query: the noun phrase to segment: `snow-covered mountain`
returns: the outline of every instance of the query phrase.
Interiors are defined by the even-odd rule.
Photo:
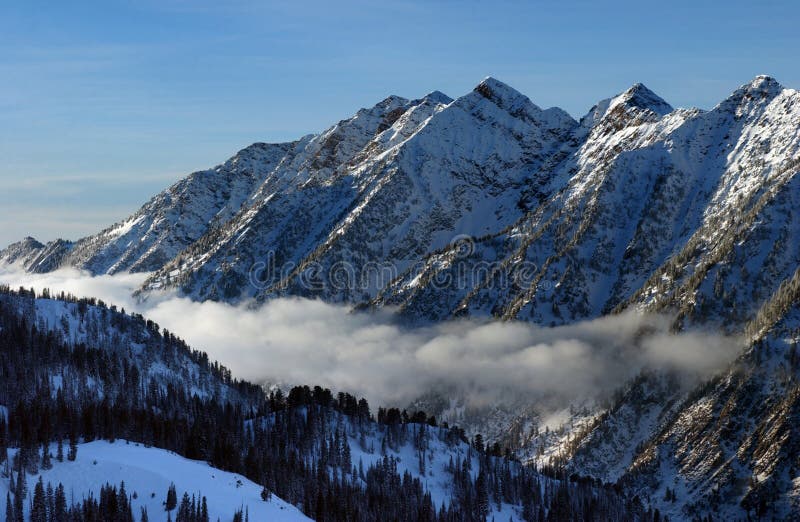
[[[564,185],[509,229],[477,240],[466,260],[455,247],[429,257],[382,291],[375,304],[398,303],[407,314],[426,318],[476,314],[529,320],[542,324],[562,324],[632,306],[661,310],[678,307],[682,317],[701,315],[727,325],[742,324],[799,264],[798,222],[789,210],[795,201],[800,146],[800,92],[781,88],[771,77],[757,77],[707,113],[697,110],[669,110],[666,104],[640,85],[596,107],[580,124],[589,133],[579,148],[556,167],[551,177]],[[472,284],[443,290],[424,283],[454,277],[456,272],[479,273],[474,267],[490,265],[493,269]]]
[[[662,376],[648,375],[633,383],[614,405],[590,422],[591,428],[574,431],[564,457],[570,469],[620,483],[636,492],[647,493],[663,513],[675,518],[692,518],[710,515],[732,518],[749,517],[796,521],[800,512],[800,482],[796,465],[800,454],[800,357],[797,346],[800,339],[800,271],[796,271],[764,304],[746,329],[752,337],[750,347],[726,370],[687,394],[676,393],[676,386]]]
[[[132,217],[95,236],[74,242],[60,241],[43,246],[29,239],[2,252],[6,262],[19,262],[32,271],[44,271],[69,264],[96,273],[157,270],[145,289],[177,286],[196,299],[238,300],[245,297],[285,294],[321,295],[327,299],[357,302],[371,298],[396,275],[431,252],[447,246],[456,234],[483,235],[508,227],[523,215],[520,192],[548,184],[533,174],[537,168],[574,145],[573,132],[579,125],[560,109],[543,110],[506,85],[488,77],[470,94],[453,101],[438,91],[414,102],[393,96],[318,135],[287,145],[252,145],[218,168],[192,175],[156,197]],[[312,263],[324,271],[347,262],[359,277],[355,284],[316,291],[304,283],[303,270]],[[254,265],[271,259],[280,269],[253,286],[249,276]],[[380,269],[371,279],[370,266]]]
[[[261,300],[280,295],[312,296],[338,302],[399,305],[403,314],[427,321],[462,315],[482,315],[529,320],[545,325],[567,323],[631,306],[680,309],[680,321],[703,321],[702,314],[730,326],[746,321],[798,264],[797,221],[793,218],[800,124],[800,94],[760,75],[711,110],[675,109],[641,84],[596,105],[578,122],[559,109],[542,110],[512,88],[490,77],[455,101],[437,91],[415,101],[392,96],[321,133],[288,144],[254,144],[218,167],[191,175],[150,200],[138,213],[98,234],[74,242],[61,240],[44,245],[28,237],[0,252],[0,259],[39,272],[72,265],[96,274],[135,271],[153,272],[141,292],[174,287],[193,299],[236,302],[253,297]]]
[[[139,291],[143,296],[170,287],[195,300],[244,301],[296,295],[352,304],[363,308],[393,306],[409,321],[430,322],[466,316],[524,320],[545,326],[567,324],[632,308],[672,315],[675,329],[710,327],[748,338],[748,352],[715,380],[689,393],[673,383],[669,374],[646,374],[622,386],[612,403],[565,411],[561,428],[542,432],[544,421],[529,403],[494,409],[471,426],[513,446],[530,462],[564,465],[573,472],[634,488],[676,519],[720,511],[740,518],[748,512],[782,516],[797,510],[796,383],[800,371],[794,361],[800,318],[797,312],[800,258],[800,93],[767,76],[757,76],[710,110],[675,109],[640,83],[597,104],[578,122],[559,109],[542,109],[510,87],[490,77],[455,101],[437,91],[415,101],[392,96],[320,133],[285,144],[254,144],[216,168],[190,175],[152,199],[133,216],[89,238],[43,244],[29,237],[0,251],[0,261],[40,273],[71,265],[94,273],[153,272]],[[446,405],[441,410],[456,419],[464,415]]]
[[[7,257],[9,261],[20,261],[30,272],[46,272],[60,266],[76,266],[96,274],[112,274],[122,272],[144,272],[157,270],[218,223],[224,223],[243,206],[258,183],[282,161],[301,145],[297,143],[271,144],[256,143],[242,150],[225,163],[207,171],[195,172],[154,197],[132,216],[96,234],[74,242],[61,240],[42,245],[29,238],[12,246]]]

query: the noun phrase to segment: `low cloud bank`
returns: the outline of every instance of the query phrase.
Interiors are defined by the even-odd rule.
[[[667,368],[679,372],[691,383],[722,369],[739,354],[741,346],[737,339],[706,333],[669,334],[666,318],[629,313],[555,328],[541,328],[530,324],[471,321],[454,321],[433,326],[409,328],[399,324],[388,311],[369,314],[351,313],[347,307],[309,300],[289,298],[270,301],[257,310],[211,302],[199,303],[171,295],[163,295],[138,303],[130,294],[147,277],[143,275],[102,276],[92,277],[75,270],[61,270],[47,274],[28,274],[10,271],[0,272],[0,283],[69,292],[81,296],[92,296],[147,316],[229,367],[236,376],[255,382],[317,384],[367,397],[374,404],[404,405],[431,390],[454,390],[477,406],[499,399],[507,394],[557,396],[569,401],[608,394],[642,370]]]

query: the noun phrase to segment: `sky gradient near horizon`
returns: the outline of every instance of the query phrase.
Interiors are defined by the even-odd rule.
[[[641,81],[674,106],[709,108],[758,74],[771,74],[787,87],[800,88],[796,51],[800,48],[800,5],[794,2],[612,2],[596,1],[554,2],[283,2],[176,0],[45,2],[33,0],[0,3],[0,186],[5,197],[0,208],[0,247],[29,234],[46,241],[58,237],[77,238],[124,218],[160,190],[191,171],[213,166],[254,141],[286,141],[320,130],[391,94],[416,98],[436,89],[457,98],[489,74],[506,82],[543,107],[560,106],[578,118],[596,102]]]

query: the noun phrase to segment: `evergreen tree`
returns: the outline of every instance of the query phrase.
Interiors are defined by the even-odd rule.
[[[73,433],[70,437],[68,453],[67,458],[70,461],[75,461],[77,457],[77,450],[78,452],[77,443],[77,435]]]
[[[30,518],[31,522],[48,522],[46,498],[42,479],[40,475],[39,479],[34,488],[34,492],[31,507]]]
[[[201,505],[200,522],[209,522],[209,515],[207,503],[207,499],[203,495]]]
[[[49,449],[49,444],[45,443],[42,448],[41,467],[44,470],[48,470],[52,468],[52,464]]]
[[[176,515],[175,522],[192,522],[193,514],[191,507],[190,499],[187,493],[185,491]]]
[[[14,505],[13,509],[15,522],[24,522],[24,509],[23,504],[24,494],[20,494],[18,486],[18,491],[14,496]],[[19,486],[19,478],[18,480],[18,484]],[[24,477],[22,480],[24,481]]]
[[[48,519],[51,521],[55,512],[55,497],[54,490],[51,483],[48,482],[46,490],[46,502],[48,515]]]
[[[171,511],[177,507],[177,495],[176,488],[174,482],[169,486],[166,498],[165,507],[166,511]]]
[[[22,459],[20,459],[20,469],[17,476],[17,488],[14,500],[14,511],[17,522],[24,522],[24,513],[23,500],[25,497],[27,492],[26,479],[26,473],[23,468],[22,463]]]
[[[489,497],[487,481],[485,473],[481,470],[478,475],[475,485],[475,511],[478,518],[481,519],[485,518],[489,512]]]
[[[59,483],[55,490],[54,509],[52,520],[55,522],[67,521],[67,503],[63,484]]]
[[[11,497],[9,492],[7,492],[6,513],[5,522],[15,522],[14,512],[14,508],[11,501]]]

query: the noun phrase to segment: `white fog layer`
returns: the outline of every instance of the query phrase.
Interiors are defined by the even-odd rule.
[[[740,345],[737,339],[701,332],[670,334],[666,318],[629,313],[553,328],[544,328],[518,322],[453,321],[427,327],[405,327],[388,311],[373,313],[352,313],[348,307],[297,298],[275,299],[256,309],[213,302],[200,303],[172,295],[163,295],[138,303],[130,294],[146,275],[104,276],[92,277],[71,268],[45,274],[26,274],[9,270],[0,274],[0,283],[69,292],[79,296],[93,296],[131,311],[140,312],[230,368],[235,376],[255,382],[320,385],[361,395],[378,404],[405,404],[432,389],[454,390],[477,406],[510,394],[552,394],[571,400],[610,393],[644,369],[668,369],[678,371],[691,381],[712,375],[738,356]]]

